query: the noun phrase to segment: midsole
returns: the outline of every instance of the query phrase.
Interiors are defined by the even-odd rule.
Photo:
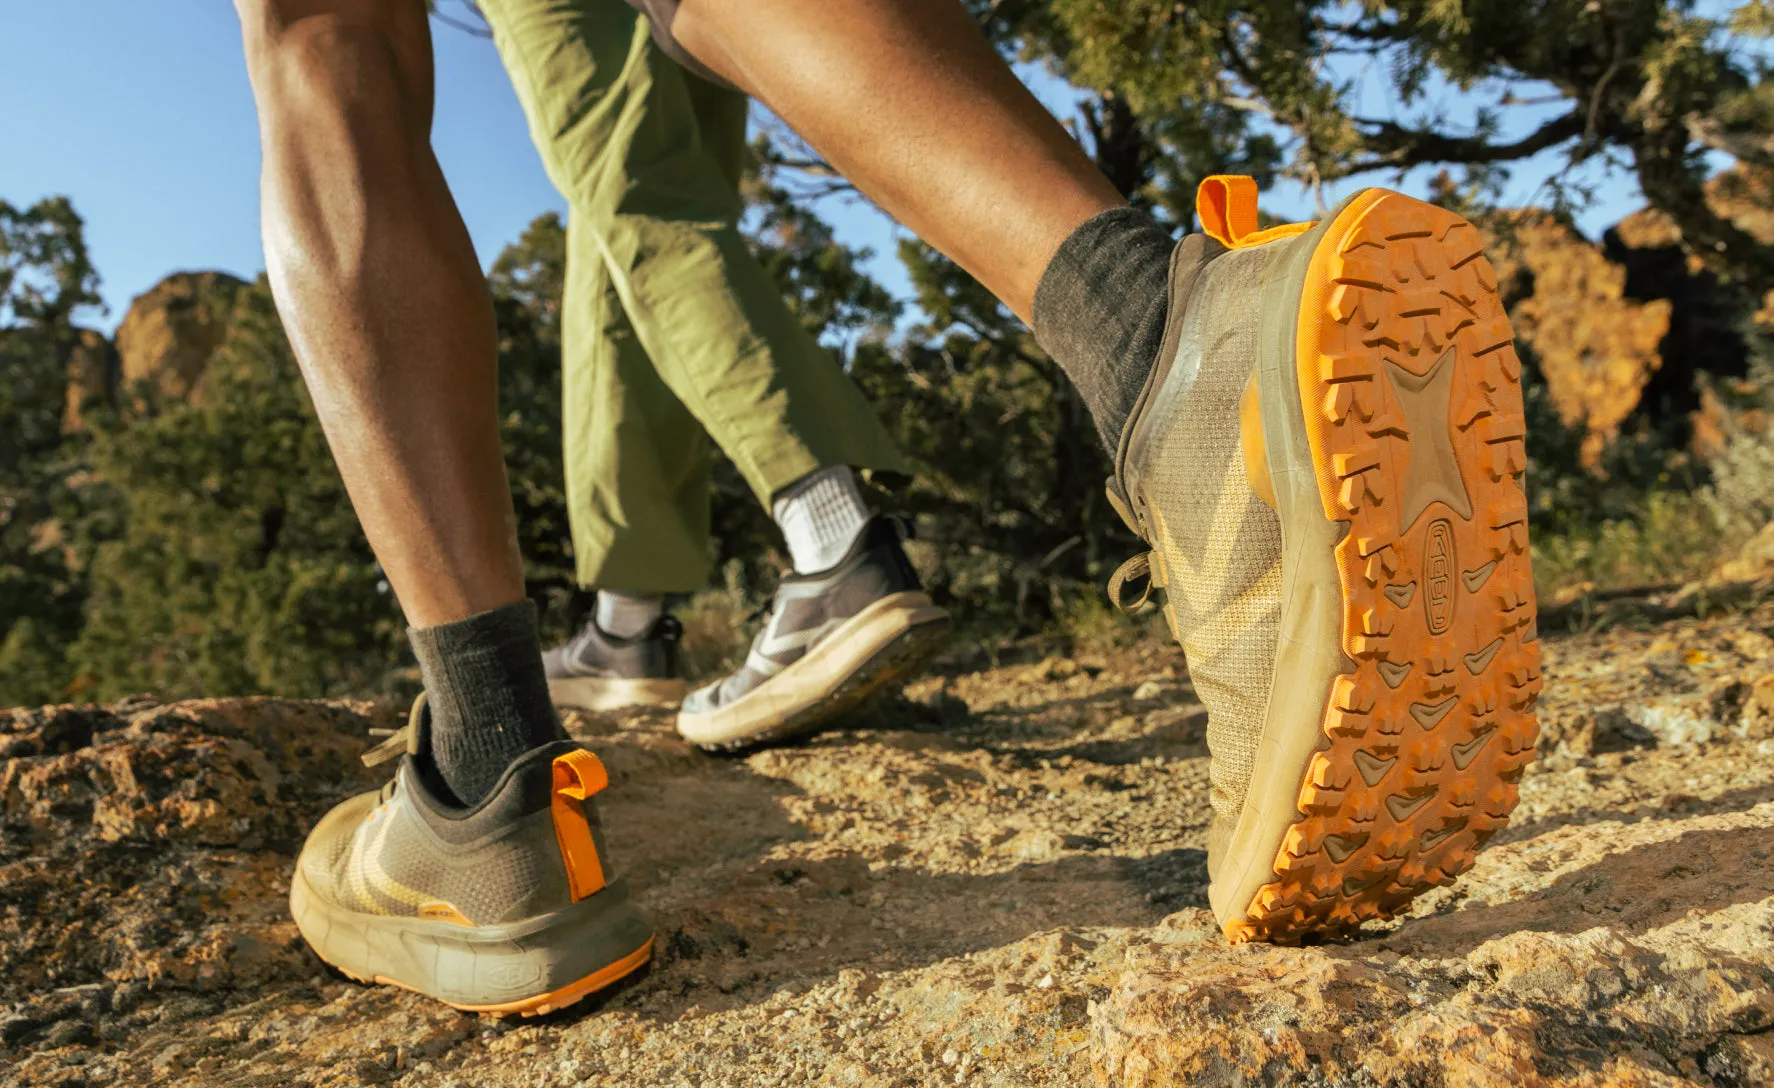
[[[683,679],[637,679],[590,677],[549,678],[548,685],[552,700],[556,705],[595,711],[610,710],[639,705],[670,706],[681,702],[688,688]]]
[[[733,703],[702,714],[679,712],[679,730],[687,739],[700,744],[723,744],[768,730],[782,720],[830,696],[883,649],[917,627],[948,623],[949,615],[921,591],[907,591],[882,598],[846,621],[799,659]]]
[[[596,894],[559,911],[504,925],[469,927],[431,919],[373,915],[345,908],[316,893],[298,867],[291,884],[291,910],[300,932],[323,960],[363,979],[382,979],[458,1005],[496,1005],[554,992],[636,952],[653,936],[651,923],[629,897],[626,878],[618,878]]]
[[[1299,311],[1309,265],[1319,243],[1384,193],[1370,188],[1350,198],[1322,223],[1295,239],[1271,244],[1288,246],[1263,270],[1259,311],[1262,315],[1257,366],[1258,393],[1264,444],[1282,535],[1282,573],[1280,630],[1268,703],[1245,801],[1216,861],[1208,894],[1220,922],[1243,918],[1258,889],[1277,879],[1272,865],[1287,829],[1299,818],[1298,795],[1305,771],[1322,741],[1323,716],[1337,675],[1355,669],[1340,649],[1343,595],[1334,551],[1348,527],[1325,516],[1304,419],[1297,364]]]

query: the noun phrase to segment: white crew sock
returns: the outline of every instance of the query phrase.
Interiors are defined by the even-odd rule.
[[[621,639],[632,639],[644,634],[663,613],[664,595],[642,595],[607,589],[598,589],[596,597],[596,623],[603,632]]]
[[[778,493],[772,503],[773,517],[784,534],[795,571],[801,574],[817,573],[833,567],[845,556],[869,519],[870,513],[859,492],[854,472],[847,466],[834,466],[810,474]]]

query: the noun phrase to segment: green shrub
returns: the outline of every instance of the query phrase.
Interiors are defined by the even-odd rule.
[[[199,405],[162,406],[125,425],[113,423],[97,433],[91,455],[93,474],[124,508],[122,532],[95,544],[90,560],[84,628],[69,654],[87,695],[103,699],[140,691],[169,695],[283,693],[313,696],[377,690],[404,650],[400,614],[363,537],[311,406],[267,288],[261,283],[240,293],[228,339],[208,364]]]
[[[1538,596],[1547,602],[1584,587],[1598,590],[1686,581],[1706,574],[1717,562],[1727,539],[1702,495],[1674,491],[1650,493],[1635,516],[1616,518],[1585,527],[1571,527],[1534,538],[1535,579]]]

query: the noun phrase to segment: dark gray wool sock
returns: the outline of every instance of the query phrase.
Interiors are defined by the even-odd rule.
[[[445,784],[465,806],[474,806],[486,797],[511,761],[540,745],[565,738],[549,694],[542,661],[535,606],[526,600],[440,626],[407,630],[421,669],[431,720],[431,756]]]
[[[1037,340],[1077,387],[1112,458],[1116,454],[1121,435],[1156,358],[1163,335],[1168,304],[1168,270],[1176,243],[1169,232],[1143,211],[1121,207],[1100,213],[1080,225],[1060,246],[1039,281],[1033,302],[1033,330]]]

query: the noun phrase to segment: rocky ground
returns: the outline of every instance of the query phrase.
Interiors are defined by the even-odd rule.
[[[370,726],[395,724],[393,707],[244,700],[0,712],[0,1085],[955,1085],[1761,1085],[1774,1079],[1774,613],[1751,599],[1696,620],[1614,607],[1546,618],[1545,758],[1527,776],[1517,817],[1460,884],[1422,899],[1412,914],[1348,941],[1301,949],[1224,945],[1206,908],[1204,719],[1172,650],[1160,645],[1000,664],[959,660],[850,729],[802,747],[724,759],[689,751],[663,717],[572,720],[613,774],[604,810],[612,848],[659,924],[659,961],[611,994],[539,1020],[482,1020],[397,990],[359,986],[326,969],[302,944],[284,908],[292,861],[306,827],[331,803],[378,780],[357,763]]]

